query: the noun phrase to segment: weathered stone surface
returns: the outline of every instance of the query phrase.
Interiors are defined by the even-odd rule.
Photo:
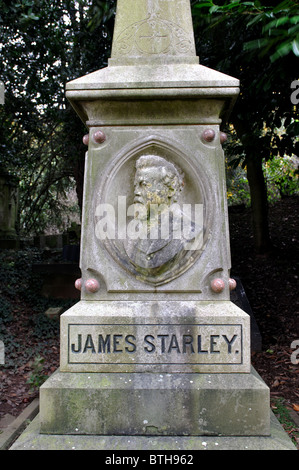
[[[163,301],[158,302],[152,301],[95,302],[81,301],[61,316],[61,371],[70,372],[161,372],[238,373],[250,373],[250,337],[249,316],[230,302]]]
[[[3,422],[3,428],[2,425],[2,419],[0,425],[0,450],[7,450],[26,427],[29,421],[35,418],[39,411],[39,399],[34,399],[22,412],[18,417],[11,417],[8,415],[9,419],[5,422]]]
[[[255,435],[270,435],[269,418],[269,389],[255,372],[248,374],[159,374],[143,373],[139,374],[63,373],[58,371],[40,388],[41,433],[64,434],[131,435]]]
[[[5,101],[5,89],[4,84],[1,80],[0,83],[0,105],[3,105]]]
[[[63,308],[61,307],[50,307],[52,308],[48,308],[45,312],[45,315],[50,319],[59,319],[59,318],[63,311]]]
[[[296,448],[272,412],[270,414],[270,424],[271,436],[265,436],[164,436],[114,436],[74,435],[50,435],[40,434],[40,416],[36,417],[26,430],[12,446],[10,450],[99,450],[109,452],[108,456],[117,458],[119,456],[118,451],[131,451],[135,458],[139,457],[144,459],[145,455],[138,456],[138,451],[152,451],[153,454],[157,453],[161,455],[161,450],[166,451],[173,451],[174,454],[183,451],[188,455],[192,455],[193,451],[204,450],[276,450],[280,451],[284,450],[288,451],[292,450],[296,451]],[[195,462],[194,458],[191,462]]]
[[[144,0],[119,0],[117,6],[117,11],[112,50],[112,58],[117,63],[125,63],[129,59],[138,60],[143,59],[149,63],[158,58],[180,58],[186,62],[195,56],[195,47],[191,15],[190,4],[189,0]]]
[[[230,108],[239,91],[239,80],[201,66],[196,62],[190,5],[189,0],[178,2],[142,0],[136,3],[120,1],[118,5],[112,55],[109,67],[67,83],[67,97],[89,129],[88,149],[86,160],[83,230],[81,244],[82,300],[150,300],[153,293],[156,300],[165,300],[171,294],[173,300],[207,300],[229,300],[229,282],[230,260],[225,181],[224,157],[221,145],[220,124]],[[136,164],[151,155],[162,162],[150,178],[148,172],[145,183],[151,186],[151,193],[158,191],[158,174],[172,166],[184,175],[180,197],[180,206],[203,207],[202,245],[194,251],[186,250],[183,243],[176,249],[174,243],[167,243],[165,250],[158,244],[128,240],[128,227],[135,221],[128,212],[136,198],[135,181],[139,170]],[[215,293],[211,287],[214,278],[221,278],[224,285],[222,292]],[[90,279],[98,282],[99,288],[95,293],[85,288]],[[168,46],[169,37],[179,35],[189,52],[183,51],[173,37]],[[106,137],[99,142],[96,137],[100,131]],[[213,135],[212,139],[204,139],[206,131]],[[103,233],[105,225],[109,227],[108,233]],[[187,39],[181,31],[186,31]]]
[[[5,364],[5,348],[4,344],[2,340],[0,340],[0,365]]]
[[[85,186],[85,203],[81,249],[84,254],[81,258],[81,265],[83,284],[90,278],[96,278],[101,286],[97,293],[91,294],[82,288],[81,298],[90,300],[127,299],[149,299],[153,293],[156,299],[165,299],[165,293],[176,294],[178,300],[182,294],[186,299],[209,300],[229,300],[229,281],[230,259],[228,227],[224,175],[223,154],[219,141],[219,131],[215,125],[215,141],[204,144],[200,138],[205,126],[196,126],[151,129],[141,126],[137,128],[127,127],[121,130],[112,128],[106,129],[107,138],[104,144],[98,146],[91,141],[86,163],[87,167]],[[127,229],[133,218],[126,213],[134,202],[134,185],[132,180],[136,172],[136,161],[145,154],[156,154],[177,166],[185,174],[184,185],[180,200],[180,205],[203,206],[203,244],[200,249],[190,252],[163,272],[163,276],[141,275],[130,262],[124,249],[123,236],[119,231],[119,227]],[[116,231],[111,236],[99,233],[106,222],[105,207],[113,211],[110,220],[115,222]],[[211,282],[216,277],[222,277],[226,287],[222,293],[216,295],[211,288]],[[126,207],[119,209],[124,199]],[[91,128],[91,136],[96,128]]]
[[[161,450],[166,451],[173,451],[174,454],[184,451],[188,455],[192,455],[193,451],[204,450],[269,450],[288,451],[292,450],[296,451],[296,448],[272,412],[270,414],[270,424],[271,436],[265,436],[164,436],[114,436],[74,435],[50,435],[40,434],[40,416],[36,417],[26,430],[12,446],[10,450],[99,450],[109,452],[108,456],[117,458],[119,456],[118,451],[131,451],[132,456],[144,459],[144,454],[138,455],[138,451],[152,451],[153,454],[157,453],[161,455]],[[195,462],[194,458],[191,462]]]

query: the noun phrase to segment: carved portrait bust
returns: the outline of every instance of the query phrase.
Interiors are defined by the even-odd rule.
[[[112,258],[124,272],[120,272],[118,279],[121,286],[138,285],[140,281],[153,287],[165,285],[178,278],[196,263],[205,251],[210,239],[212,215],[210,181],[200,160],[194,165],[194,157],[186,155],[179,145],[174,146],[164,138],[152,135],[144,140],[135,140],[116,155],[104,173],[99,172],[97,189],[95,193],[93,208],[94,218],[95,253],[93,257],[94,266],[101,266],[102,261],[101,256],[108,260]],[[115,279],[109,270],[108,275]]]
[[[184,213],[184,207],[180,203],[180,196],[184,188],[184,173],[173,163],[158,155],[141,155],[136,162],[136,169],[134,181],[134,208],[132,213],[135,231],[127,230],[128,235],[124,245],[125,252],[134,269],[145,278],[155,277],[159,279],[161,275],[175,267],[188,250],[194,250],[194,242],[203,229],[192,221],[189,214]]]

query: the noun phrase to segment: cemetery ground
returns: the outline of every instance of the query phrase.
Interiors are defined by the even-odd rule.
[[[287,197],[270,207],[269,219],[273,248],[267,255],[257,257],[254,253],[250,224],[250,210],[239,206],[230,209],[229,213],[233,276],[238,276],[241,280],[262,337],[262,351],[252,351],[252,364],[270,388],[271,396],[271,407],[287,432],[299,449],[299,364],[295,364],[299,357],[298,272],[297,268],[298,256],[299,197]],[[44,262],[60,262],[61,254],[29,248],[21,251],[0,251],[0,339],[5,343],[5,364],[0,366],[0,421],[7,414],[17,417],[38,395],[38,386],[59,367],[59,320],[50,319],[43,313],[50,307],[62,307],[65,311],[77,300],[55,299],[46,298],[40,294],[42,279],[32,269],[33,264]],[[297,340],[297,345],[292,347],[292,343]]]

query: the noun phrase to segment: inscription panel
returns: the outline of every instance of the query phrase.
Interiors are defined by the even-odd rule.
[[[237,366],[243,364],[243,324],[131,324],[80,324],[70,323],[68,327],[68,365],[75,365],[141,365],[178,365],[182,366],[219,365],[226,365]]]

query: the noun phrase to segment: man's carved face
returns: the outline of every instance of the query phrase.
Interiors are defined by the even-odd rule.
[[[147,215],[152,210],[160,212],[172,205],[172,203],[177,201],[178,196],[184,185],[183,177],[184,177],[183,173],[170,162],[163,158],[156,155],[145,155],[140,157],[136,163],[136,170],[134,184],[134,204],[142,204],[146,209]]]
[[[145,205],[148,211],[149,211],[151,204],[164,205],[170,206],[172,198],[176,190],[171,185],[167,185],[165,181],[165,175],[161,168],[153,166],[151,167],[139,168],[136,173],[134,184],[134,203],[139,203]]]

